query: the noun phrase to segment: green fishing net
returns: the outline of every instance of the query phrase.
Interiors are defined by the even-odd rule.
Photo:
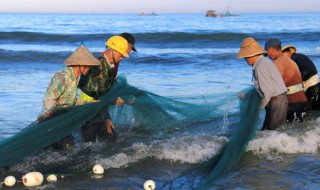
[[[245,93],[244,91],[245,97],[240,99],[240,109],[239,113],[240,119],[235,130],[229,140],[227,144],[220,152],[217,156],[215,156],[201,165],[201,169],[207,171],[206,177],[202,180],[200,185],[200,189],[206,189],[225,174],[236,165],[241,158],[247,147],[249,141],[253,139],[258,128],[261,100],[260,96],[254,88],[250,88]]]
[[[244,98],[239,98],[239,110],[237,114],[238,119],[235,123],[235,129],[233,130],[225,147],[222,148],[218,154],[214,155],[208,160],[196,165],[193,167],[187,170],[177,177],[171,180],[165,182],[163,185],[164,188],[174,189],[176,188],[181,189],[185,188],[198,189],[209,189],[217,183],[219,179],[220,179],[237,164],[246,150],[249,141],[253,139],[258,129],[258,125],[260,121],[260,112],[261,98],[255,89],[256,88],[251,87],[242,91],[241,93],[244,94]]]
[[[106,94],[102,96],[99,102],[74,107],[65,111],[61,114],[44,121],[34,123],[24,129],[15,135],[0,142],[0,167],[4,167],[14,163],[20,160],[26,156],[50,145],[65,137],[75,130],[81,127],[82,125],[98,116],[108,108],[115,124],[132,128],[139,128],[152,129],[152,131],[169,131],[180,126],[184,126],[185,123],[202,120],[208,120],[214,118],[217,114],[214,113],[219,110],[208,106],[204,106],[176,101],[169,98],[162,97],[139,89],[129,85],[124,77],[118,77],[117,81],[115,82],[110,90]],[[127,102],[124,106],[115,106],[115,102],[119,96]]]
[[[79,171],[79,167],[83,167],[82,170],[89,169],[86,164],[90,162],[90,157],[86,156],[91,152],[85,144],[69,152],[53,153],[48,154],[45,148],[62,139],[81,127],[83,125],[103,113],[108,109],[113,123],[117,125],[117,129],[143,130],[142,136],[137,138],[150,138],[148,137],[156,138],[179,131],[188,130],[190,126],[207,122],[221,122],[228,111],[235,115],[237,125],[233,131],[226,147],[217,155],[213,155],[212,158],[196,167],[194,171],[200,171],[200,175],[204,176],[196,186],[205,188],[236,165],[245,150],[248,141],[252,139],[257,129],[257,124],[259,112],[260,99],[253,87],[244,92],[246,96],[240,101],[240,105],[234,105],[234,102],[239,100],[236,93],[213,102],[209,101],[215,98],[214,96],[207,99],[200,96],[188,102],[166,97],[160,96],[137,88],[128,84],[125,77],[120,76],[105,95],[101,97],[99,102],[73,107],[47,120],[32,123],[20,132],[0,142],[0,168],[12,168],[23,165],[29,161],[30,168],[25,168],[26,171],[35,168],[42,172],[48,173],[61,171],[61,168],[71,168],[68,172]],[[115,106],[118,96],[125,100],[125,104],[121,106]],[[66,157],[60,160],[55,162],[55,156]],[[45,160],[40,165],[39,160]],[[27,158],[33,156],[32,160]],[[231,101],[233,105],[229,105]]]

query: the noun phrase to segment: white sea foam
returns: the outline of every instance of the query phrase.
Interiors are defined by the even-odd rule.
[[[175,137],[170,139],[166,139],[162,141],[157,140],[150,143],[151,144],[136,143],[122,151],[121,153],[116,154],[111,157],[107,158],[97,158],[97,162],[101,164],[106,168],[116,168],[125,167],[129,164],[134,163],[146,158],[151,157],[157,159],[164,160],[162,159],[173,161],[171,162],[193,163],[197,163],[209,159],[213,155],[217,154],[221,148],[226,144],[227,138],[225,137],[220,137],[204,134],[197,135],[193,136],[189,134],[188,135],[184,135],[179,138]]]
[[[252,151],[255,155],[269,159],[275,159],[279,158],[279,154],[302,154],[300,153],[316,154],[320,145],[320,127],[316,127],[306,131],[301,131],[301,129],[299,133],[291,133],[284,131],[285,132],[273,131],[265,131],[259,132],[256,138],[250,142],[247,148],[247,151]]]

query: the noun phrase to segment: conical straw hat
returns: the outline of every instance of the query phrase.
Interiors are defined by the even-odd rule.
[[[296,53],[297,51],[296,47],[292,45],[288,45],[282,48],[282,52],[287,49],[289,48],[289,51],[292,53]]]
[[[238,53],[237,58],[241,58],[250,57],[261,54],[266,54],[267,52],[256,42],[254,38],[250,37],[248,37],[243,40],[242,44]]]
[[[99,60],[94,57],[86,47],[86,46],[82,44],[82,45],[75,50],[70,57],[67,58],[64,62],[65,65],[68,66],[76,65],[91,66],[97,66],[101,64]]]

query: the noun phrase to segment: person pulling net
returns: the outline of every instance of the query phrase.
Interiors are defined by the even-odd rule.
[[[196,104],[183,102],[164,97],[139,89],[128,84],[125,77],[120,76],[107,93],[100,97],[100,101],[78,106],[74,106],[67,108],[60,114],[40,122],[36,122],[27,127],[15,135],[0,142],[0,150],[2,153],[0,156],[0,167],[4,167],[17,162],[28,155],[32,154],[62,139],[68,135],[73,131],[80,128],[82,125],[95,118],[108,109],[116,122],[120,125],[124,125],[130,128],[140,128],[149,129],[155,133],[168,133],[174,129],[186,127],[188,123],[196,122],[211,121],[224,115],[224,111],[217,106],[208,103],[202,104]],[[114,105],[119,96],[125,101],[124,106],[120,107]]]

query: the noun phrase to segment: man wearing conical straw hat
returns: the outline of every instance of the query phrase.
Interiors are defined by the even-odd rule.
[[[50,117],[55,110],[70,107],[76,104],[76,98],[78,90],[78,78],[81,76],[85,76],[88,72],[91,66],[98,66],[101,64],[100,61],[93,56],[86,47],[83,43],[82,45],[75,50],[70,57],[67,58],[63,63],[67,66],[61,70],[54,74],[47,89],[43,99],[43,107],[39,117],[45,118]]]
[[[100,55],[99,59],[101,62],[101,66],[94,68],[89,71],[88,75],[82,78],[79,83],[79,88],[81,89],[80,98],[82,101],[89,102],[97,100],[110,89],[116,78],[119,65],[123,58],[128,58],[131,50],[136,51],[134,44],[135,40],[132,34],[126,33],[121,33],[123,34],[112,36],[105,42],[107,49]],[[104,110],[106,111],[97,117],[83,126],[81,128],[84,142],[94,142],[97,140],[103,140],[109,136],[115,137],[114,130],[115,127],[112,122],[108,110]],[[119,97],[114,104],[121,105],[125,102]]]
[[[40,122],[48,118],[58,114],[65,109],[71,107],[75,105],[77,101],[78,83],[78,78],[87,74],[91,66],[98,66],[101,64],[99,60],[95,58],[83,44],[75,50],[70,57],[69,57],[63,62],[67,67],[63,69],[54,74],[50,82],[43,99],[43,105],[41,113],[38,117],[38,121]],[[73,138],[71,134],[57,142],[52,145],[55,148],[62,149],[60,148],[69,149],[73,146]]]
[[[286,87],[278,69],[270,60],[265,57],[266,51],[258,44],[254,38],[250,37],[244,39],[238,53],[237,58],[244,58],[249,65],[253,67],[253,75],[252,79],[256,89],[262,98],[261,108],[265,108],[266,112],[265,118],[262,129],[272,130],[286,123],[287,105]]]
[[[320,99],[319,95],[320,89],[320,83],[317,69],[313,62],[305,55],[301,53],[297,53],[297,48],[292,45],[288,45],[282,48],[282,50],[283,54],[288,57],[292,59],[298,66],[301,73],[303,84],[303,89],[307,97],[308,101],[308,105],[307,109],[320,109]]]
[[[282,51],[281,42],[279,39],[273,38],[268,40],[265,44],[265,49],[268,55],[273,62],[277,67],[280,73],[287,88],[288,105],[287,122],[299,122],[304,121],[302,117],[308,102],[303,90],[303,87],[301,74],[297,65],[293,60],[283,55]]]

